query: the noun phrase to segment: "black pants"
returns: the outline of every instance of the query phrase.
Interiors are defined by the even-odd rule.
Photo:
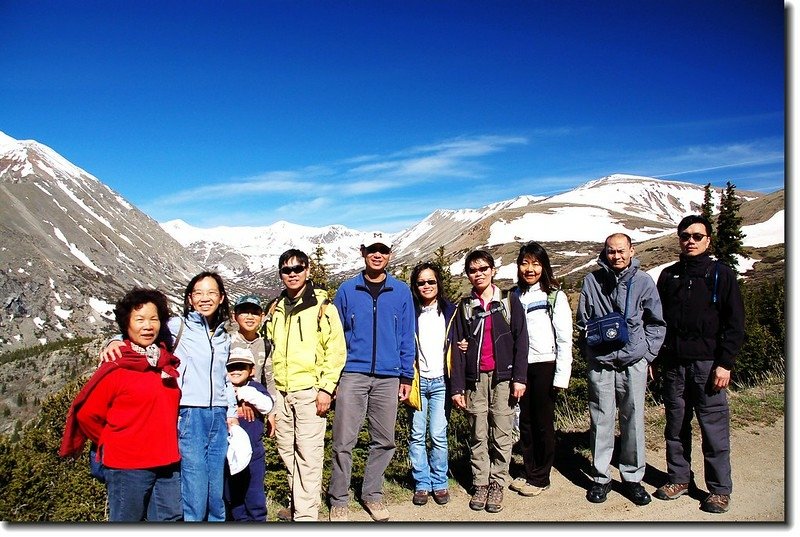
[[[671,362],[664,365],[663,372],[664,401],[666,414],[665,436],[667,459],[667,471],[671,483],[689,483],[691,478],[692,430],[692,420],[695,415],[700,428],[705,480],[709,492],[716,494],[731,494],[732,488],[730,453],[730,417],[726,390],[714,391],[710,379],[713,368],[713,360],[701,361]]]
[[[533,363],[528,365],[526,390],[520,402],[520,436],[526,479],[533,485],[540,487],[550,486],[550,475],[554,460],[555,446],[555,436],[554,417],[555,403],[553,385],[556,362]]]

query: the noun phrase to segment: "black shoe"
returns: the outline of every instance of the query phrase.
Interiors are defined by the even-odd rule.
[[[602,503],[606,501],[608,492],[611,490],[611,482],[604,484],[596,484],[591,487],[587,493],[586,497],[589,502],[594,503]]]
[[[648,504],[652,501],[650,495],[640,483],[630,482],[626,482],[624,485],[627,493],[627,497],[635,504],[639,506],[643,506]]]

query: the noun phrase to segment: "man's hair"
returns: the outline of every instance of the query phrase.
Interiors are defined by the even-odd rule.
[[[296,258],[304,267],[308,268],[310,263],[307,254],[302,251],[298,249],[289,249],[282,253],[279,258],[278,263],[278,269],[282,268],[287,262],[293,258]]]
[[[542,266],[542,271],[539,282],[541,288],[544,292],[548,293],[558,288],[552,269],[549,257],[544,247],[534,241],[530,241],[520,248],[516,263],[519,268],[526,257],[531,257],[537,260]],[[521,276],[518,270],[518,276],[517,285],[521,292],[526,292],[530,287]]]
[[[701,215],[688,215],[682,219],[678,225],[677,232],[679,234],[692,225],[699,223],[705,226],[706,233],[707,237],[712,235],[712,225],[710,221],[706,218]]]
[[[153,303],[156,307],[157,313],[160,323],[160,328],[155,341],[156,344],[163,343],[171,350],[171,336],[167,323],[170,317],[170,313],[166,296],[158,290],[135,287],[128,292],[124,296],[116,305],[114,309],[115,319],[122,335],[124,339],[129,339],[128,330],[132,313],[148,303]]]
[[[493,257],[488,251],[484,250],[474,250],[468,254],[465,260],[465,272],[469,273],[468,272],[470,265],[474,262],[481,259],[487,262],[492,269],[495,266]]]
[[[606,238],[604,242],[603,249],[606,249],[608,245],[608,241],[614,238],[620,237],[624,237],[627,241],[629,247],[633,246],[632,245],[632,240],[630,236],[624,233],[618,232],[619,233],[614,233],[610,235]]]

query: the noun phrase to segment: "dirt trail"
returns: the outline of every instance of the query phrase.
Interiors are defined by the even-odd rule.
[[[464,489],[451,489],[451,503],[441,507],[431,500],[424,506],[414,506],[410,500],[390,504],[392,522],[507,522],[516,521],[539,522],[610,522],[621,521],[658,522],[746,521],[751,522],[782,522],[786,520],[785,497],[785,425],[782,419],[771,426],[736,429],[732,430],[732,447],[734,488],[730,512],[720,515],[705,513],[699,509],[700,502],[706,493],[704,481],[699,437],[693,443],[693,469],[700,492],[670,501],[662,501],[654,498],[649,505],[640,507],[633,504],[620,493],[619,473],[613,468],[614,487],[605,503],[591,504],[584,498],[589,482],[583,473],[578,471],[567,477],[554,468],[550,488],[538,497],[525,498],[509,490],[504,491],[503,511],[497,514],[473,511],[468,507],[469,495]],[[643,485],[650,493],[666,480],[664,447],[648,451],[648,468]],[[367,513],[351,506],[350,521],[371,521]]]

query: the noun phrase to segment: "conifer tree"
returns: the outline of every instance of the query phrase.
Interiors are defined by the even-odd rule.
[[[702,216],[710,221],[713,221],[713,216],[715,207],[713,201],[713,190],[711,186],[711,183],[707,183],[704,188],[705,193],[704,196],[704,200],[701,209],[701,216]]]
[[[735,186],[729,180],[725,189],[722,193],[720,208],[720,212],[718,216],[714,250],[716,258],[736,270],[737,264],[736,255],[747,257],[744,252],[743,243],[744,235],[741,230],[742,219],[739,215],[740,202],[735,193]]]
[[[310,257],[310,278],[316,288],[326,290],[332,300],[336,290],[330,279],[329,271],[327,266],[323,261],[325,250],[322,245],[317,245],[314,251]]]
[[[444,246],[440,246],[434,253],[434,258],[432,262],[437,265],[440,270],[442,277],[442,290],[446,298],[451,301],[456,302],[459,297],[459,286],[457,282],[455,282],[450,269],[449,257],[445,255]]]

